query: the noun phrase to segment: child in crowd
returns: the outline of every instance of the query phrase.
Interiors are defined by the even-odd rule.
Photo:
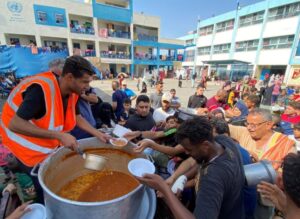
[[[124,101],[123,105],[124,109],[122,113],[121,114],[119,124],[121,125],[125,125],[126,122],[129,118],[129,116],[134,114],[135,112],[135,110],[131,107],[132,103],[130,99],[128,98],[127,97]]]
[[[277,104],[282,107],[286,107],[288,105],[289,99],[287,94],[287,90],[286,89],[282,89],[280,95],[279,95],[277,100]]]

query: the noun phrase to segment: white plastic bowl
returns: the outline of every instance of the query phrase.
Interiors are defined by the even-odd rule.
[[[30,208],[31,210],[22,216],[21,219],[46,219],[46,210],[44,206],[42,204],[34,203],[35,204],[31,204],[26,208]]]
[[[120,148],[123,147],[124,147],[128,144],[128,140],[126,138],[113,138],[109,140],[112,145]],[[114,139],[116,140],[120,140],[124,141],[124,145],[120,146],[115,144],[114,141]]]
[[[145,174],[154,174],[155,172],[155,167],[153,163],[146,159],[142,158],[138,158],[131,160],[128,164],[128,169],[131,174],[135,176],[141,177]]]

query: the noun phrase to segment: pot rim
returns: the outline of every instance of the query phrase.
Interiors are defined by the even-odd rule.
[[[45,185],[42,174],[43,174],[49,163],[51,158],[61,150],[64,148],[62,147],[61,147],[52,154],[47,157],[40,165],[38,172],[38,180],[40,184],[44,191],[59,201],[69,204],[81,206],[93,206],[106,205],[121,201],[132,195],[145,186],[143,184],[139,184],[135,189],[128,193],[120,197],[110,200],[99,202],[83,202],[75,201],[63,198],[59,196],[53,192]]]

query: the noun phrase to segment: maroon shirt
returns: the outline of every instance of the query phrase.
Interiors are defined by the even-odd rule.
[[[222,102],[216,101],[218,100],[214,97],[216,96],[214,96],[208,100],[206,104],[206,108],[210,111],[212,111],[219,107],[224,108],[222,109],[227,110],[229,108],[228,105]]]

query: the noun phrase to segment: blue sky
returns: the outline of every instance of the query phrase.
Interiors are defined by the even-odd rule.
[[[198,15],[202,20],[212,16],[216,15],[236,9],[237,0],[133,0],[134,4],[134,12],[144,12],[144,14],[153,15],[161,17],[161,36],[167,38],[176,38],[185,35],[189,31],[196,29]],[[262,0],[240,0],[240,6],[252,4]]]

